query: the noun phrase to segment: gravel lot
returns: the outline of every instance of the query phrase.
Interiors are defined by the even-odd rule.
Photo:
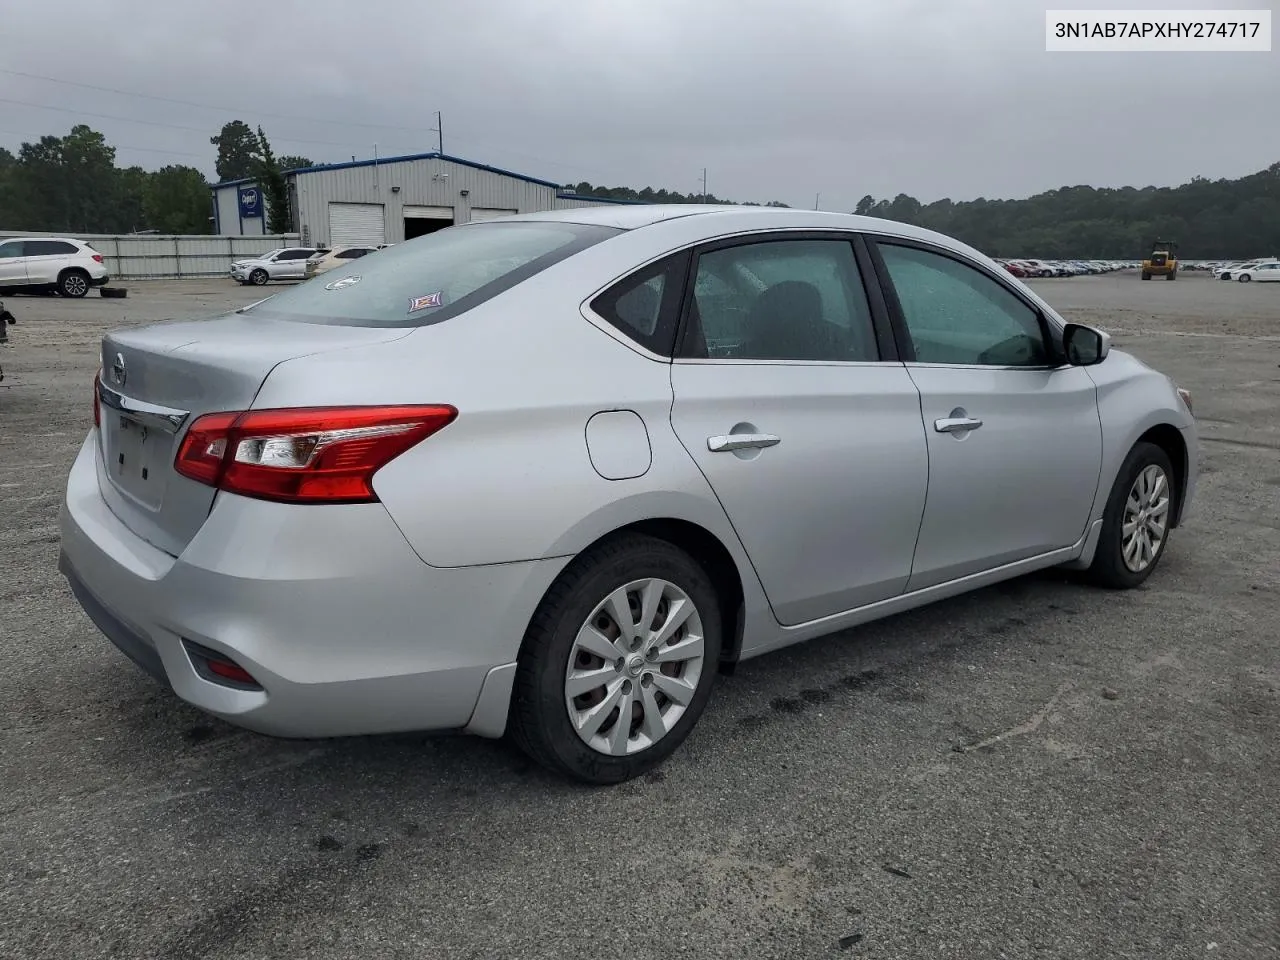
[[[1199,276],[1143,283],[1133,274],[1035,282],[1068,315],[1114,330],[1117,342],[1193,390],[1205,445],[1195,520],[1175,534],[1161,568],[1142,590],[1124,594],[1093,591],[1055,573],[1028,578],[750,662],[721,684],[697,731],[671,762],[642,781],[598,792],[548,777],[500,743],[407,737],[300,743],[263,739],[208,718],[159,690],[93,629],[57,575],[57,509],[67,468],[90,423],[90,385],[99,335],[120,324],[217,311],[262,296],[221,281],[132,284],[128,300],[6,298],[18,321],[0,364],[0,637],[0,956],[7,958],[496,957],[917,957],[1246,958],[1280,956],[1280,669],[1276,625],[1280,620],[1280,285],[1216,283]]]

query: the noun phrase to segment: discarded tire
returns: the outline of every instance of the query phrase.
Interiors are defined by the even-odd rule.
[[[100,296],[106,298],[125,298],[127,295],[127,288],[107,287],[102,287],[100,290]]]

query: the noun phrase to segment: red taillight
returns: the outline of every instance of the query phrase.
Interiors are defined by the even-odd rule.
[[[96,262],[100,264],[104,262],[102,255],[98,254],[92,255],[92,259]]]
[[[101,427],[101,411],[99,391],[99,385],[101,377],[101,367],[93,380],[93,413],[95,428]]]
[[[448,405],[409,406],[276,409],[204,415],[194,422],[184,438],[174,464],[177,472],[192,479],[243,496],[289,503],[348,503],[377,502],[371,482],[376,471],[419,442],[453,422],[458,410]]]

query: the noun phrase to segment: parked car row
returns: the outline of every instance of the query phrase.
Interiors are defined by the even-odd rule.
[[[342,246],[333,249],[308,247],[280,248],[233,262],[230,268],[230,277],[242,284],[263,285],[273,280],[301,280],[323,273],[389,246],[388,243],[354,246]]]
[[[1280,280],[1277,268],[1280,268],[1280,262],[1274,257],[1261,257],[1246,261],[1210,264],[1208,267],[1215,279],[1249,282],[1255,279],[1262,280]]]
[[[1018,278],[1040,278],[1103,274],[1137,266],[1136,262],[1125,261],[1081,260],[1047,261],[1032,259],[996,259],[1009,272]]]

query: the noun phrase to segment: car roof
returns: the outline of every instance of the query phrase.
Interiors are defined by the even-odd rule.
[[[12,237],[0,237],[0,243],[16,240],[20,240],[25,241],[29,240],[66,242],[76,244],[81,244],[85,242],[71,237],[49,236],[14,236]]]
[[[481,223],[510,222],[564,222],[612,227],[624,230],[636,230],[679,218],[694,218],[707,221],[708,235],[775,228],[786,229],[841,230],[883,234],[929,241],[957,250],[972,250],[968,246],[951,237],[923,228],[895,221],[851,214],[790,208],[737,205],[667,204],[600,206],[536,212],[486,220]]]

